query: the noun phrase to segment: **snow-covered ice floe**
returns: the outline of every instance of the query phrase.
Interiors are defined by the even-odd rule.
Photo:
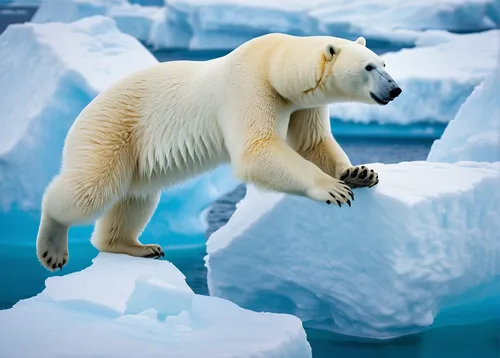
[[[59,170],[64,139],[73,121],[84,107],[99,93],[127,74],[158,63],[152,54],[136,39],[119,31],[112,19],[96,15],[73,23],[23,24],[10,26],[0,37],[0,120],[0,223],[5,230],[12,225],[13,233],[28,230],[21,235],[30,240],[36,237],[42,194],[49,181]],[[203,217],[206,208],[221,195],[231,190],[238,184],[231,175],[229,168],[222,167],[169,190],[163,196],[151,224],[143,234],[144,241],[157,241],[160,237],[165,238],[167,244],[173,244],[178,237],[180,244],[205,243],[204,233],[206,224]],[[0,234],[0,240],[7,237]]]
[[[6,211],[15,205],[22,209],[30,209],[39,206],[42,191],[50,179],[59,169],[63,142],[69,128],[81,110],[100,92],[125,75],[157,63],[156,59],[134,38],[119,32],[112,19],[97,16],[69,24],[27,24],[11,25],[0,37],[0,109],[2,107],[0,141],[0,162],[2,166],[0,185],[1,208]]]
[[[490,30],[483,33],[442,37],[442,42],[432,45],[429,38],[423,46],[384,54],[382,58],[386,61],[387,70],[403,90],[402,94],[393,102],[385,106],[351,103],[343,103],[330,105],[330,117],[345,121],[360,122],[364,123],[373,122],[397,124],[404,125],[417,122],[432,122],[447,123],[453,119],[462,104],[488,73],[499,66],[500,36],[500,30]],[[366,46],[371,47],[369,41]]]
[[[500,63],[487,77],[483,82],[476,87],[471,95],[460,108],[456,116],[448,125],[441,138],[434,142],[429,153],[427,160],[435,162],[454,162],[461,161],[494,162],[500,161]]]
[[[223,299],[194,294],[186,283],[184,275],[168,261],[137,258],[121,255],[101,253],[93,261],[93,265],[82,271],[46,280],[46,287],[43,292],[32,298],[19,301],[13,308],[0,311],[0,350],[2,357],[16,358],[37,357],[165,357],[186,358],[201,357],[304,358],[311,357],[311,349],[299,319],[291,315],[255,312],[243,309],[232,303]]]
[[[291,313],[301,318],[307,328],[314,328],[348,335],[380,339],[400,336],[425,330],[433,326],[489,320],[500,316],[500,242],[497,237],[500,230],[500,164],[465,162],[454,164],[421,161],[386,165],[377,163],[370,166],[379,173],[380,183],[374,188],[355,189],[352,207],[328,205],[300,197],[261,191],[249,185],[246,196],[237,206],[237,210],[227,224],[211,235],[207,243],[208,286],[211,295],[228,299],[243,307],[260,311]]]
[[[125,33],[135,37],[141,41],[148,42],[152,26],[155,21],[161,17],[162,11],[162,7],[158,6],[142,6],[137,2],[132,4],[126,0],[43,0],[32,19],[33,23],[61,22],[66,23],[73,22],[88,17],[99,15],[111,17],[115,20],[119,30]]]
[[[174,43],[176,47],[230,49],[254,37],[270,32],[282,32],[298,35],[331,35],[352,38],[362,35],[380,44],[395,43],[407,46],[413,45],[416,39],[415,35],[401,30],[415,30],[438,29],[461,32],[486,30],[497,28],[500,23],[497,0],[391,0],[387,1],[365,0],[252,0],[170,0],[166,2],[164,13],[164,31],[156,32],[157,36],[153,35],[149,42],[162,47],[171,47]],[[165,35],[169,37],[172,43],[165,39]]]

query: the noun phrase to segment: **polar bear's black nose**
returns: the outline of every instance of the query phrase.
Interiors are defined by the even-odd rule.
[[[393,89],[392,89],[389,94],[390,94],[391,98],[393,99],[399,96],[402,92],[401,88],[397,87]]]

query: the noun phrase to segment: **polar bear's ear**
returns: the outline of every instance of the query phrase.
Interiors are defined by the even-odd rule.
[[[337,52],[335,48],[332,44],[327,44],[324,49],[324,54],[327,61],[333,60],[332,59],[333,57]]]
[[[355,42],[363,46],[366,46],[366,39],[363,37],[358,37],[356,41]]]

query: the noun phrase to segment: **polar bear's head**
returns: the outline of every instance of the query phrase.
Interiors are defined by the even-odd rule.
[[[361,36],[355,41],[332,37],[316,37],[309,45],[308,51],[311,55],[307,58],[311,60],[309,71],[303,73],[308,77],[300,77],[299,82],[303,84],[294,89],[299,91],[288,96],[295,104],[308,106],[321,105],[339,102],[353,102],[382,105],[386,105],[400,95],[402,91],[400,87],[386,70],[384,60],[366,47],[366,40]],[[303,59],[305,50],[301,55]]]
[[[334,43],[329,43],[324,47],[323,52],[325,67],[323,82],[323,91],[326,96],[332,95],[335,101],[344,100],[371,104],[386,105],[400,95],[402,91],[400,87],[386,70],[384,60],[366,47],[366,41],[363,37],[359,37],[356,41],[345,41]]]

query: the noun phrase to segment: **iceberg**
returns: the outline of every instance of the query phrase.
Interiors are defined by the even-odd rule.
[[[482,83],[477,86],[459,110],[456,116],[448,125],[440,139],[434,142],[429,153],[427,160],[435,162],[455,162],[462,161],[495,162],[500,161],[500,66],[493,70]]]
[[[460,107],[478,84],[482,82],[488,73],[498,66],[498,54],[500,50],[500,30],[492,30],[477,34],[459,35],[442,38],[442,42],[434,45],[428,39],[424,46],[385,54],[381,57],[386,61],[387,69],[402,88],[403,92],[395,101],[386,106],[351,103],[342,103],[330,105],[330,117],[340,120],[361,123],[377,122],[384,124],[399,124],[404,125],[421,122],[447,123],[454,118]],[[371,47],[369,41],[366,46]],[[474,47],[474,51],[469,50]]]
[[[119,31],[113,19],[101,16],[94,16],[71,23],[26,24],[12,25],[0,36],[0,75],[0,106],[2,110],[0,140],[0,224],[6,233],[13,232],[34,244],[38,227],[41,199],[46,185],[59,170],[63,143],[68,130],[79,113],[96,95],[125,75],[158,63],[154,56],[136,39]],[[238,184],[227,167],[222,167],[191,180],[165,192],[148,230],[141,236],[147,241],[165,239],[165,244],[204,245],[205,241],[204,232],[206,225],[204,214],[208,206],[221,195],[231,190]],[[0,240],[7,240],[9,235],[1,235]],[[82,237],[88,238],[90,233],[85,231]]]
[[[43,0],[32,19],[33,23],[61,22],[66,23],[73,22],[88,17],[99,15],[110,17],[114,19],[119,30],[134,37],[143,42],[148,42],[153,24],[161,15],[162,6],[143,6],[139,3],[132,4],[125,0]]]
[[[500,23],[499,8],[497,0],[478,0],[474,1],[460,0],[391,0],[382,2],[373,0],[313,0],[309,1],[295,0],[212,0],[171,0],[166,2],[163,23],[164,31],[152,33],[150,43],[156,46],[172,46],[164,39],[163,34],[183,34],[184,46],[194,49],[231,49],[256,36],[271,32],[283,32],[295,35],[330,35],[355,39],[359,35],[366,36],[369,43],[376,42],[381,45],[394,44],[401,46],[412,46],[416,38],[407,33],[399,33],[400,30],[420,31],[434,29],[458,32],[475,32],[498,28]],[[176,45],[181,45],[179,40]]]
[[[310,346],[300,320],[292,315],[254,312],[242,308],[224,299],[194,294],[185,281],[184,275],[168,261],[137,258],[121,255],[100,253],[89,268],[68,275],[48,278],[44,291],[34,297],[20,301],[10,309],[0,311],[0,343],[2,355],[9,358],[22,357],[73,357],[77,358],[134,356],[141,357],[165,357],[188,358],[194,357],[303,358],[312,357]]]
[[[500,226],[500,163],[463,162],[454,164],[418,161],[384,165],[379,163],[368,165],[379,173],[380,183],[374,188],[355,189],[352,207],[338,207],[316,202],[306,198],[264,191],[248,185],[246,195],[227,224],[209,236],[205,261],[208,272],[208,284],[210,295],[230,300],[240,306],[251,310],[292,314],[300,318],[306,328],[365,338],[386,339],[424,331],[436,327],[464,323],[477,323],[500,317],[500,244],[498,237]]]

